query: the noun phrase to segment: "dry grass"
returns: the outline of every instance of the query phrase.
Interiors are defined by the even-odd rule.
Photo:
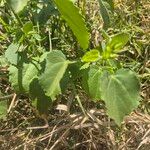
[[[53,114],[49,115],[48,124],[49,125],[45,125],[46,122],[42,119],[37,117],[27,102],[18,104],[12,112],[7,118],[7,122],[3,121],[0,130],[0,141],[1,149],[20,150],[28,150],[37,149],[41,150],[45,148],[50,150],[55,149],[72,149],[101,150],[113,150],[111,149],[118,150],[136,150],[150,150],[150,116],[148,115],[137,112],[132,113],[130,116],[126,117],[125,121],[120,128],[116,126],[114,122],[108,118],[103,109],[95,110],[97,109],[90,109],[86,111],[86,115],[79,111],[75,113],[69,114],[67,111],[67,105],[57,105],[53,111]],[[24,105],[25,108],[23,108],[17,111],[17,107],[20,108],[20,105]]]

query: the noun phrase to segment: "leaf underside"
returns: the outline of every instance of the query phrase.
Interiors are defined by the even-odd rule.
[[[29,93],[29,90],[30,84],[35,77],[37,77],[38,71],[38,64],[28,63],[30,64],[24,63],[22,65],[17,67],[12,65],[9,68],[9,80],[16,91],[20,93],[20,92],[23,93]]]

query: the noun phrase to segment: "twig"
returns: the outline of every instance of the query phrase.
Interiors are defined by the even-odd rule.
[[[9,95],[8,95],[0,97],[0,101],[8,100],[8,99],[13,97],[14,95],[15,94],[11,94]]]
[[[73,91],[76,99],[84,115],[87,116],[86,112],[84,108],[78,95],[76,91],[75,85],[73,83],[72,85]]]
[[[28,127],[27,130],[31,130],[44,129],[50,127],[48,126],[50,125],[46,124],[43,126],[38,126],[32,127]]]
[[[17,96],[17,94],[15,92],[13,95],[13,98],[9,107],[8,112],[9,113],[14,104],[15,100]]]
[[[48,31],[49,35],[49,49],[51,53],[52,50],[52,45],[51,34],[50,30]]]
[[[79,105],[84,115],[87,116],[87,115],[84,108],[78,95],[76,95],[76,98]]]

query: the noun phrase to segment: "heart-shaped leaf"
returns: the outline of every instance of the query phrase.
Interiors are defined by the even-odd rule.
[[[63,77],[64,74],[66,70],[69,63],[69,62],[65,57],[61,51],[53,51],[49,53],[48,52],[46,59],[46,65],[45,70],[41,75],[39,78],[39,82],[41,86],[45,92],[45,94],[51,98],[53,100],[57,97],[55,96],[61,93],[60,82]]]
[[[139,95],[140,88],[139,81],[135,73],[129,70],[123,69],[121,69],[116,72],[116,73],[112,75],[108,73],[104,73],[102,78],[101,79],[101,96],[104,101],[105,101],[108,115],[115,120],[115,122],[119,125],[120,125],[126,115],[130,114],[133,110],[134,109],[138,107],[139,101],[140,96]]]

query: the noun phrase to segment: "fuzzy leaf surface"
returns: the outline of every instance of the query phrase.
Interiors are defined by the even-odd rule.
[[[15,44],[13,43],[10,45],[9,46],[5,52],[5,58],[12,64],[17,65],[18,61],[18,56],[19,58],[17,51],[19,48],[19,44]]]
[[[119,69],[115,74],[111,75],[110,74],[105,72],[102,78],[101,79],[101,96],[102,98],[105,102],[107,110],[108,115],[113,119],[114,119],[117,124],[120,125],[126,115],[130,114],[133,110],[134,109],[138,107],[139,101],[140,96],[139,95],[140,88],[139,81],[137,77],[134,72],[130,71],[131,70]]]
[[[100,100],[101,98],[101,79],[102,71],[99,67],[95,66],[91,66],[88,74],[88,85],[89,93],[94,100]]]
[[[68,59],[67,61],[64,54],[60,51],[55,50],[55,51],[50,52],[47,54],[46,61],[45,71],[43,72],[39,78],[39,82],[41,86],[45,92],[45,94],[51,98],[53,100],[55,99],[57,95],[61,93],[60,82],[63,77],[64,74],[66,70],[69,63]]]

